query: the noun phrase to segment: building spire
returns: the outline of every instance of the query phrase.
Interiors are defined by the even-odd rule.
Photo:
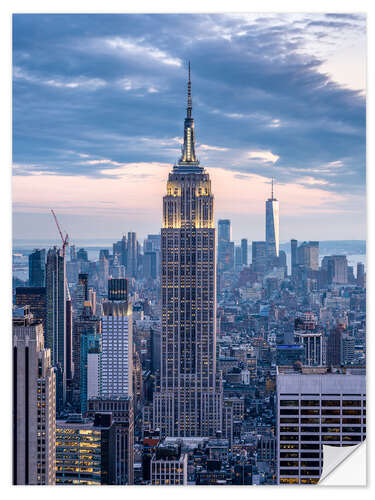
[[[188,63],[187,101],[187,113],[184,122],[184,140],[182,148],[182,154],[175,168],[179,171],[196,171],[197,169],[201,170],[195,151],[195,133],[194,120],[192,117],[192,108],[191,85],[191,71],[190,60]]]
[[[271,199],[274,199],[274,179],[272,176],[271,186],[272,184],[271,191]]]
[[[188,77],[187,96],[187,118],[191,118],[192,114],[192,107],[191,88],[191,79],[190,60],[188,63]]]

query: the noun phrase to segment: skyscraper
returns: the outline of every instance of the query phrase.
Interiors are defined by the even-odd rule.
[[[113,243],[113,255],[118,255],[120,264],[126,267],[127,265],[127,240],[125,235],[123,235],[122,239],[115,243]]]
[[[135,232],[128,232],[128,236],[127,257],[127,276],[132,277],[136,277],[137,273],[137,240]]]
[[[78,282],[75,287],[74,294],[74,308],[73,312],[75,318],[79,318],[83,311],[84,307],[84,303],[89,300],[88,295],[88,274],[80,273],[78,277]]]
[[[35,249],[29,256],[29,287],[45,287],[45,262],[46,254],[45,249],[39,250],[41,249]]]
[[[133,484],[134,436],[133,383],[133,352],[132,329],[132,309],[129,303],[127,292],[127,279],[113,279],[108,282],[108,300],[103,302],[102,329],[102,347],[99,359],[99,367],[93,369],[99,370],[99,396],[88,400],[88,413],[105,411],[111,408],[115,417],[115,440],[113,452],[116,467],[111,480],[111,484]],[[87,372],[91,372],[89,356],[88,351]],[[87,380],[87,391],[91,392],[88,375]]]
[[[143,256],[143,274],[146,279],[156,279],[158,276],[158,254],[159,253],[150,251],[151,252],[145,252]]]
[[[66,336],[65,340],[66,358],[65,366],[66,390],[66,397],[67,401],[71,402],[72,396],[72,390],[73,368],[73,357],[72,348],[73,318],[72,301],[69,293],[65,303],[66,305]]]
[[[52,363],[56,368],[56,395],[57,399],[56,404],[58,413],[64,408],[66,397],[66,298],[65,267],[65,258],[62,250],[55,247],[48,251],[47,255],[46,270],[46,303],[47,307],[45,340],[47,348],[51,349]]]
[[[132,396],[132,313],[131,306],[128,302],[127,291],[127,279],[113,279],[108,281],[108,301],[103,302],[102,329],[101,379],[101,396],[106,399],[114,397],[123,397]]]
[[[248,240],[244,238],[241,241],[242,262],[242,264],[245,266],[249,265],[248,264]]]
[[[218,221],[218,243],[225,242],[230,242],[231,240],[231,224],[230,220],[226,219],[222,219]]]
[[[83,248],[80,248],[77,252],[77,259],[80,260],[87,262],[88,260],[88,255],[87,251]]]
[[[99,352],[101,348],[101,320],[93,314],[90,302],[86,302],[80,316],[74,320],[73,335],[73,362],[74,366],[73,389],[73,403],[75,410],[83,414],[86,408],[88,393],[87,385],[88,383],[88,352],[92,350],[92,346],[99,345]],[[100,372],[100,366],[97,371]]]
[[[359,262],[357,264],[357,284],[362,287],[366,286],[365,285],[365,267],[363,263]]]
[[[70,260],[73,261],[77,259],[77,255],[76,248],[74,244],[71,244],[70,247]]]
[[[266,243],[261,241],[260,241],[252,241],[252,265],[253,271],[258,272],[265,272],[267,267]]]
[[[58,420],[56,424],[56,484],[75,485],[92,485],[109,484],[110,474],[115,467],[112,450],[114,445],[112,419],[112,415],[108,413],[96,414],[94,422],[83,418],[79,415],[72,415],[66,420]]]
[[[98,279],[98,288],[99,292],[105,294],[107,287],[109,275],[109,265],[108,261],[105,256],[105,255],[102,254],[100,259],[99,260],[96,264],[96,268]]]
[[[272,177],[272,186],[271,197],[266,202],[266,236],[267,258],[279,257],[279,204],[278,199],[274,198],[273,181]]]
[[[222,396],[221,381],[216,371],[216,297],[214,201],[208,172],[200,165],[195,152],[195,133],[192,109],[190,70],[189,66],[187,115],[184,124],[184,141],[181,157],[169,175],[166,195],[163,199],[162,250],[162,329],[160,383],[160,390],[154,394],[154,426],[160,428],[162,433],[171,436],[211,436],[221,429],[221,416]]]
[[[231,241],[231,223],[229,219],[224,219],[218,221],[218,267],[219,271],[231,271],[234,269],[235,261],[235,249],[234,242]]]
[[[345,255],[334,255],[330,256],[325,256],[322,261],[321,267],[328,272],[328,283],[339,284],[344,284],[348,283],[348,268],[347,259]]]
[[[345,332],[345,326],[342,324],[338,324],[335,328],[331,329],[330,333],[327,340],[327,366],[341,366],[341,351],[342,337]]]
[[[302,267],[306,269],[315,270],[319,269],[319,241],[310,241],[308,242],[303,242],[297,249],[297,265]]]
[[[291,276],[294,277],[296,273],[297,265],[297,251],[298,241],[295,239],[291,239],[290,243],[291,247]]]
[[[277,484],[314,484],[318,482],[323,468],[323,445],[350,446],[358,444],[366,438],[366,383],[365,370],[357,368],[352,370],[348,369],[344,372],[339,369],[335,370],[331,373],[326,369],[320,368],[303,368],[298,371],[290,367],[277,367],[276,387],[277,391]]]
[[[55,374],[51,364],[50,350],[44,348],[43,326],[39,320],[35,320],[26,305],[24,308],[15,309],[13,316],[13,485],[42,485],[55,484],[55,413],[56,397]]]
[[[235,267],[236,271],[238,271],[242,269],[242,250],[240,246],[235,246]]]

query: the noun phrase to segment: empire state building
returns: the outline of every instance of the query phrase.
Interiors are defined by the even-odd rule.
[[[190,67],[189,63],[187,113],[184,123],[184,141],[180,160],[175,164],[168,177],[167,192],[163,199],[163,220],[161,232],[162,252],[162,324],[160,386],[154,396],[154,427],[160,429],[165,436],[213,436],[221,429],[222,389],[221,377],[216,372],[216,281],[214,203],[209,174],[199,163],[195,150],[195,131],[192,110]]]

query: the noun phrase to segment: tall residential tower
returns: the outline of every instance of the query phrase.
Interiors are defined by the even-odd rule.
[[[54,247],[48,251],[46,265],[46,323],[45,342],[46,348],[51,349],[52,364],[56,367],[56,406],[57,412],[62,412],[66,401],[66,363],[67,359],[66,338],[66,294],[65,271],[65,256],[63,250]]]
[[[213,436],[221,427],[222,392],[220,379],[216,372],[216,294],[214,202],[209,175],[200,165],[195,152],[195,133],[192,112],[190,69],[189,65],[187,112],[184,124],[184,141],[181,157],[169,175],[166,195],[163,199],[163,223],[161,231],[162,243],[162,325],[160,387],[154,398],[155,427],[159,427],[163,434],[169,436]]]

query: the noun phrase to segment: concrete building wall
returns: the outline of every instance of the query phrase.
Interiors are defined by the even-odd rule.
[[[277,484],[315,484],[319,479],[323,465],[322,444],[341,446],[346,446],[358,444],[365,439],[366,431],[366,387],[365,374],[345,373],[336,374],[324,372],[318,374],[311,369],[311,373],[277,373]]]

